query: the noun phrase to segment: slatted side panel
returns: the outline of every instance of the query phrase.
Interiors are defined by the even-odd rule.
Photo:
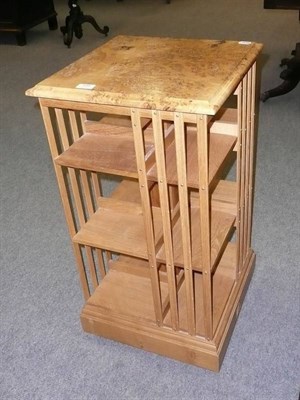
[[[255,64],[242,79],[238,96],[238,110],[239,138],[238,136],[239,149],[237,161],[238,203],[237,233],[238,255],[238,273],[240,273],[247,260],[250,248],[251,225],[252,215],[252,196],[253,174],[254,140],[255,84]]]
[[[236,199],[237,206],[236,229],[236,241],[237,245],[236,258],[236,263],[237,267],[236,272],[236,278],[237,280],[239,275],[240,269],[240,250],[239,241],[241,229],[240,225],[241,213],[241,203],[240,199],[241,189],[241,164],[242,160],[241,156],[242,140],[242,98],[243,86],[241,81],[237,89],[237,97],[238,125],[238,129],[237,146],[236,144],[237,150],[237,156],[236,179],[237,184]]]
[[[96,210],[98,205],[97,200],[101,195],[100,176],[96,173],[79,170],[80,177],[83,201],[85,205],[86,215],[86,221],[93,215]],[[95,261],[96,256],[99,266],[98,270],[102,279],[105,275],[105,268],[103,258],[103,251],[100,249],[95,250],[93,254],[91,247],[86,246],[87,261],[89,268],[93,289],[95,290],[99,284],[97,273],[97,269]],[[72,131],[74,136],[74,140],[76,140],[80,137],[79,131],[84,132],[84,124],[87,119],[86,115],[83,111],[79,113],[81,125],[79,129],[74,124]]]
[[[196,335],[196,323],[195,296],[203,297],[197,302],[204,304],[203,312],[198,317],[204,320],[204,335],[210,341],[213,335],[212,312],[212,283],[210,237],[210,204],[208,160],[208,122],[206,116],[198,116],[196,121],[198,162],[199,168],[199,223],[201,234],[197,242],[192,245],[191,230],[191,219],[189,203],[189,189],[187,183],[187,139],[186,124],[191,120],[180,113],[161,113],[157,111],[152,111],[152,119],[155,151],[154,155],[157,173],[159,200],[159,205],[161,209],[162,235],[155,238],[149,191],[150,184],[147,180],[147,164],[145,160],[143,137],[140,121],[141,115],[138,110],[132,110],[132,119],[141,194],[146,229],[150,264],[156,273],[157,267],[156,252],[163,247],[166,264],[169,294],[168,299],[169,304],[168,311],[169,315],[167,325],[171,324],[173,330],[186,330],[189,335]],[[194,273],[192,267],[192,251],[196,251],[196,246],[201,248],[203,269],[201,291],[195,292]],[[175,142],[175,155],[176,159],[172,160],[176,166],[177,185],[173,186],[167,183],[167,172],[166,155],[172,142],[172,135]],[[174,246],[179,246],[179,242],[174,243],[175,224],[177,232],[180,224],[181,237],[176,236],[176,241],[181,240],[180,247],[183,253],[183,268],[184,274],[180,273],[181,279],[176,279],[176,268],[174,264]],[[159,287],[158,277],[155,272],[152,276],[153,293],[156,312],[159,316],[161,310],[160,299],[157,292]],[[174,124],[173,133],[167,132],[164,127],[165,118],[170,123]],[[179,193],[171,200],[170,189]],[[185,296],[180,295],[181,291],[181,284],[183,284]],[[187,314],[182,316],[182,311]],[[180,310],[179,307],[179,295],[180,299]]]
[[[188,196],[187,177],[187,163],[185,129],[184,119],[182,114],[175,114],[174,119],[176,154],[176,160],[178,180],[178,186],[180,210],[180,217],[182,237],[182,243],[184,266],[185,287],[186,295],[187,322],[188,332],[191,336],[196,334],[194,287],[192,265],[191,240],[191,227]]]
[[[41,110],[43,117],[52,158],[54,159],[61,153],[62,140],[57,131],[57,122],[51,114],[49,107],[44,106],[41,100]],[[54,163],[54,167],[57,179],[61,197],[69,231],[71,238],[75,235],[77,230],[72,208],[69,201],[69,194],[64,175],[63,168]],[[76,259],[82,289],[85,300],[89,299],[90,293],[90,289],[88,283],[83,257],[79,245],[73,243],[73,248]]]
[[[211,340],[213,335],[212,306],[212,286],[211,263],[211,244],[210,217],[209,181],[208,161],[208,141],[207,116],[203,115],[197,115],[197,148],[198,158],[199,180],[199,199],[200,219],[199,223],[201,227],[200,238],[199,238],[201,250],[202,258],[203,286],[204,321],[205,336],[207,340]]]
[[[256,81],[256,62],[250,70],[251,83],[249,89],[251,93],[249,101],[251,104],[251,109],[249,119],[250,117],[250,127],[249,132],[250,136],[249,145],[250,150],[249,161],[249,190],[248,211],[247,225],[248,227],[247,232],[246,245],[249,250],[251,247],[251,243],[252,221],[253,199],[253,193],[254,171],[254,165],[255,143],[255,103]]]
[[[159,278],[158,265],[156,258],[155,237],[153,218],[150,199],[147,177],[147,173],[145,161],[144,141],[142,128],[140,111],[132,108],[131,113],[136,158],[142,205],[143,214],[144,216],[147,246],[149,261],[152,292],[156,321],[159,326],[163,323],[161,295],[161,291]]]
[[[247,75],[247,79],[246,84],[247,84],[246,91],[246,109],[245,144],[245,156],[244,160],[245,164],[245,178],[244,193],[245,191],[244,200],[243,220],[244,222],[243,238],[244,260],[244,264],[248,254],[249,249],[247,235],[248,237],[248,225],[249,203],[249,190],[250,174],[250,170],[251,134],[251,122],[252,104],[251,100],[252,90],[252,75],[250,71]]]
[[[61,167],[54,162],[54,166],[71,239],[95,211],[97,207],[97,199],[101,194],[101,190],[99,178],[96,174],[84,171],[79,171],[72,168]],[[47,107],[43,105],[43,100],[41,100],[41,107],[47,134],[53,161],[60,154],[67,149],[84,133],[83,122],[86,118],[85,113],[55,107],[56,103],[51,107]],[[73,247],[79,272],[84,298],[88,299],[92,292],[96,289],[99,284],[99,280],[105,276],[106,272],[104,263],[102,250],[98,249],[93,249],[88,246],[83,246],[73,243]]]
[[[171,213],[168,192],[168,186],[166,174],[166,169],[165,150],[163,128],[163,122],[159,111],[154,111],[152,115],[155,151],[155,155],[158,180],[159,194],[161,209],[163,232],[164,248],[165,246],[166,263],[168,282],[170,305],[171,322],[173,330],[178,330],[178,309],[177,288],[175,275],[174,256],[172,234]]]
[[[242,120],[241,141],[242,145],[240,150],[241,154],[241,177],[240,204],[240,232],[239,241],[240,263],[240,267],[242,268],[245,258],[245,252],[243,239],[244,235],[245,223],[245,201],[246,173],[246,165],[247,131],[247,98],[247,86],[248,76],[246,75],[242,82],[242,115],[241,122]]]

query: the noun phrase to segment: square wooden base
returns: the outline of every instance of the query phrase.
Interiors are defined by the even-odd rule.
[[[215,371],[219,371],[236,321],[249,283],[253,272],[255,261],[255,254],[251,251],[243,268],[240,276],[233,288],[214,336],[213,340],[209,341],[202,337],[198,336],[190,336],[186,332],[174,331],[166,326],[160,327],[154,323],[139,319],[128,319],[124,316],[116,315],[99,307],[96,305],[87,303],[84,307],[81,314],[81,321],[84,331],[114,340],[165,356],[194,365]]]

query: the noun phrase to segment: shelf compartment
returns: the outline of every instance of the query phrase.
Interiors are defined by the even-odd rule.
[[[213,320],[213,331],[215,332],[223,314],[235,282],[236,254],[236,246],[232,243],[228,243],[223,255],[215,272],[212,278]],[[203,280],[201,272],[193,272],[194,284],[194,291],[196,319],[196,335],[204,336],[204,321],[203,317],[204,313],[203,296]],[[179,323],[180,330],[187,332],[187,319],[186,290],[185,283],[184,281],[179,290],[178,295]],[[167,313],[164,322],[167,326],[170,326],[170,315]]]
[[[140,258],[147,259],[148,255],[147,249],[143,215],[141,205],[112,198],[98,198],[99,208],[78,232],[73,238],[74,242],[86,245],[129,255]],[[155,235],[160,238],[162,229],[161,222],[160,210],[154,207],[152,209],[154,224]]]
[[[77,140],[71,146],[55,159],[56,163],[63,166],[97,172],[101,172],[115,175],[119,175],[137,178],[137,171],[135,151],[133,138],[132,129],[128,127],[118,126],[96,122],[90,122],[90,124],[86,124],[88,131]],[[150,151],[153,146],[151,139],[151,135],[145,135],[145,152]],[[149,140],[146,138],[149,136]]]
[[[237,185],[235,181],[230,181],[220,180],[216,186],[212,194],[212,209],[216,211],[226,212],[234,216],[238,215],[237,214]]]
[[[217,261],[235,222],[235,216],[217,211],[212,211],[211,220],[211,269],[213,269]],[[190,208],[191,234],[192,267],[194,270],[201,271],[203,267],[202,262],[200,234],[201,234],[200,227],[200,215],[199,208],[195,207]],[[173,240],[174,262],[175,266],[184,267],[183,252],[182,243],[181,222],[179,217],[173,229]],[[157,260],[162,263],[166,263],[165,249],[163,244],[157,254]]]
[[[117,186],[112,193],[110,196],[116,200],[121,200],[134,203],[141,204],[141,197],[139,187],[137,180],[131,179],[123,179]],[[100,198],[99,201],[101,202]]]
[[[228,135],[218,134],[209,134],[209,182],[211,182],[225,162],[228,155],[234,147],[236,141],[236,137]],[[191,188],[199,188],[199,178],[197,146],[197,135],[194,129],[189,129],[186,134],[186,141],[187,153],[186,157],[187,161],[187,185]],[[177,185],[178,183],[176,164],[176,153],[175,142],[173,141],[168,147],[166,151],[166,172],[167,180],[169,184]],[[147,176],[149,180],[158,181],[156,163],[147,171]]]
[[[87,305],[94,307],[98,310],[106,313],[107,315],[116,316],[124,320],[133,320],[137,322],[151,323],[156,325],[149,268],[148,262],[143,260],[133,259],[126,257],[119,257],[121,258],[110,262],[110,270],[100,284],[94,293],[87,302]],[[160,284],[162,304],[168,304],[168,286],[166,282],[161,279]]]
[[[235,181],[219,180],[217,184],[212,193],[211,201],[212,209],[216,211],[224,212],[236,216],[237,214],[237,185]],[[190,203],[191,207],[199,207],[199,192],[195,190],[190,190]]]
[[[115,127],[126,127],[130,129],[132,128],[132,125],[130,116],[120,115],[114,114],[116,115],[110,114],[102,114],[102,116],[99,120],[99,114],[96,114],[97,118],[91,119],[87,118],[84,122],[84,132],[88,132],[91,133],[99,130],[99,124],[102,124],[111,125]],[[142,118],[141,120],[141,124],[143,129],[150,125],[151,119],[147,118]]]
[[[237,137],[238,135],[238,123],[237,108],[221,108],[216,115],[211,118],[209,129],[210,133],[230,135]]]
[[[125,178],[119,183],[111,195],[112,198],[119,200],[141,204],[141,197],[139,184],[137,180],[129,178]],[[159,203],[157,191],[157,184],[149,181],[149,186],[151,202],[154,207],[159,207]],[[175,195],[174,202],[176,202],[176,193]]]

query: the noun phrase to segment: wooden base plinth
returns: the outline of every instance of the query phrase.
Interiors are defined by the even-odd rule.
[[[248,260],[238,281],[235,285],[231,293],[225,308],[223,315],[215,332],[213,341],[209,341],[202,337],[198,336],[191,336],[184,332],[178,331],[174,331],[166,326],[160,327],[154,323],[139,319],[128,319],[124,316],[115,315],[94,304],[86,304],[83,309],[81,315],[81,321],[84,331],[114,340],[168,357],[197,366],[209,369],[213,371],[219,371],[236,321],[253,272],[255,261],[255,254],[251,251]]]

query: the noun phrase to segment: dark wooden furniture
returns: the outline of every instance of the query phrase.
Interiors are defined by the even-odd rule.
[[[65,18],[65,26],[62,26],[60,29],[64,36],[64,44],[70,48],[73,38],[74,33],[75,37],[79,39],[82,38],[83,34],[82,24],[87,22],[91,24],[98,32],[106,36],[109,31],[109,27],[105,26],[102,28],[98,25],[94,17],[90,15],[85,15],[78,4],[78,0],[68,0],[69,11],[69,15]]]
[[[280,85],[261,94],[261,99],[264,103],[269,98],[283,95],[289,92],[295,88],[298,84],[300,80],[300,42],[296,44],[295,49],[291,53],[292,57],[282,59],[280,65],[282,67],[286,67],[286,69],[281,72],[280,77],[283,81]],[[300,0],[264,0],[264,9],[278,9],[299,10],[299,22],[300,20]]]
[[[171,3],[171,0],[166,0],[166,3],[169,4]],[[117,0],[119,2],[124,0]]]
[[[264,0],[264,8],[267,9],[286,9],[290,10],[294,9],[296,10],[300,10],[300,1],[298,0]]]
[[[49,29],[53,30],[57,29],[57,21],[56,16],[57,14],[54,7],[53,0],[1,0],[0,7],[0,32],[11,32],[16,35],[17,43],[21,46],[26,44],[26,30],[27,30],[43,22],[48,21]]]

